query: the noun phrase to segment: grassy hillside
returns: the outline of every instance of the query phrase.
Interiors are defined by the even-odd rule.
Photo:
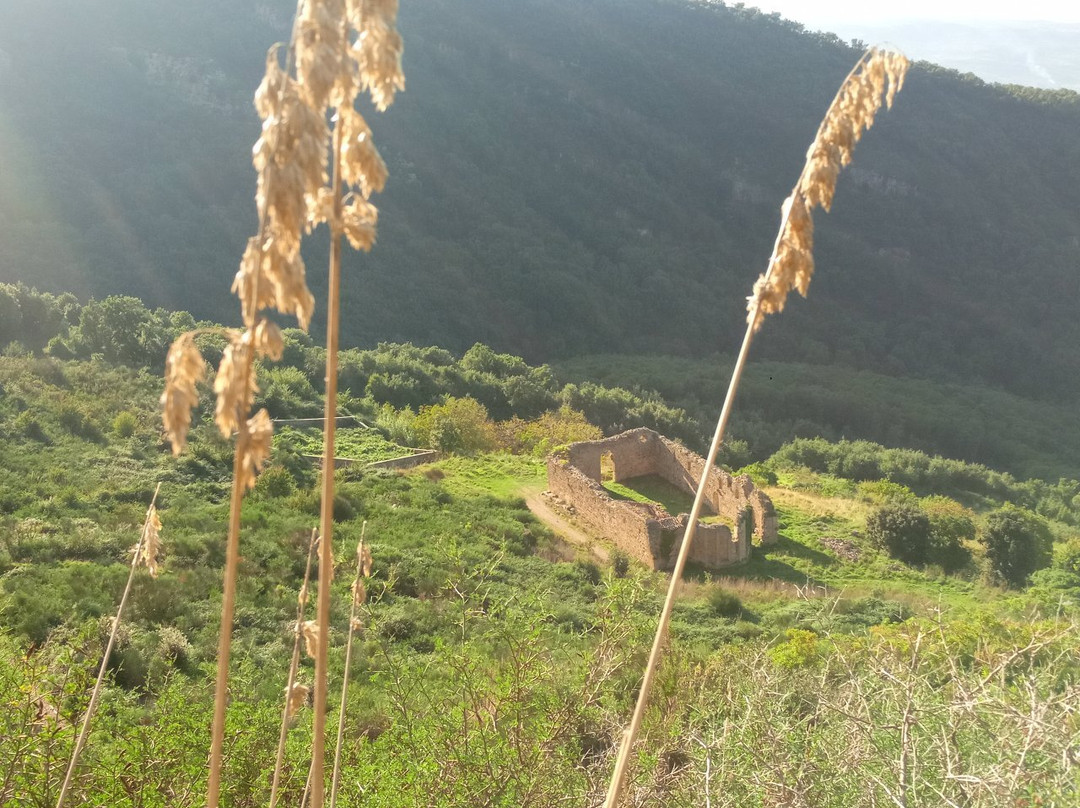
[[[344,294],[346,343],[407,340],[462,350],[478,340],[536,361],[597,351],[697,354],[730,349],[742,327],[742,303],[772,244],[777,214],[827,102],[857,56],[850,46],[756,12],[682,0],[520,0],[435,0],[401,5],[409,89],[376,131],[391,170],[376,253],[352,260]],[[233,316],[225,291],[251,226],[249,149],[258,129],[249,105],[269,41],[287,36],[290,3],[279,0],[222,4],[196,0],[162,12],[137,2],[55,1],[0,7],[0,146],[7,168],[0,183],[0,280],[24,279],[55,291],[98,295],[123,293],[218,320]],[[796,304],[762,336],[761,357],[982,383],[1040,399],[1077,394],[1078,284],[1080,181],[1077,96],[1001,89],[923,65],[914,69],[897,105],[867,137],[816,235],[820,273],[809,302]]]
[[[927,805],[938,792],[960,797],[945,768],[957,754],[980,783],[968,804],[985,807],[1038,794],[1045,804],[1070,804],[1077,792],[1065,761],[1080,736],[1073,711],[1080,661],[1073,618],[1080,593],[1073,528],[1051,521],[1056,559],[1024,588],[1005,590],[996,583],[982,543],[1002,499],[989,492],[966,508],[946,497],[920,497],[899,483],[861,483],[843,476],[845,447],[792,447],[752,469],[778,505],[781,539],[740,567],[691,571],[676,610],[671,645],[632,789],[642,800],[661,793],[666,805],[699,805],[703,788],[719,805],[764,799],[776,772],[828,796],[821,804],[859,804],[905,788]],[[457,457],[405,474],[367,473],[360,465],[338,473],[335,626],[345,625],[354,546],[364,522],[376,562],[350,689],[344,765],[347,798],[382,806],[473,806],[477,799],[531,806],[593,799],[604,787],[616,741],[635,690],[666,577],[618,560],[600,566],[585,548],[563,542],[527,510],[520,494],[544,485],[540,457],[504,452]],[[103,361],[0,357],[0,434],[5,498],[0,509],[0,676],[6,707],[0,714],[0,801],[48,807],[68,753],[144,509],[158,481],[165,563],[159,578],[138,573],[121,640],[110,661],[110,683],[74,792],[84,804],[195,806],[201,799],[223,552],[230,451],[206,422],[195,425],[189,454],[174,460],[159,437],[153,376]],[[267,790],[298,587],[317,506],[317,472],[296,453],[304,438],[281,431],[270,466],[245,504],[227,791],[234,806],[262,805]],[[870,539],[868,516],[899,501],[913,506],[972,525],[959,565],[909,565],[891,557]],[[303,786],[310,716],[304,712],[291,729],[282,799],[294,805]],[[891,730],[906,703],[915,710],[910,741]],[[908,743],[920,766],[898,778],[894,758]],[[333,677],[340,677],[343,630],[332,635]],[[989,725],[1007,741],[991,749],[978,741]]]

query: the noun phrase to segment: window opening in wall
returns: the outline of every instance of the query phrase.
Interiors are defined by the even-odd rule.
[[[741,515],[742,519],[742,524],[747,543],[752,545],[754,537],[754,515],[752,510],[748,507],[743,510]]]
[[[601,455],[600,466],[600,470],[601,482],[611,482],[615,481],[615,468],[612,453],[608,452]]]
[[[680,537],[680,531],[677,530],[661,529],[660,551],[660,555],[666,563],[670,558],[672,551]]]

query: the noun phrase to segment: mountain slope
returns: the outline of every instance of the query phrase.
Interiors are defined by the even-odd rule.
[[[769,252],[782,199],[794,181],[819,117],[858,53],[837,40],[750,11],[682,0],[517,0],[431,0],[401,6],[409,91],[373,126],[391,170],[379,244],[370,257],[351,257],[345,295],[348,342],[406,339],[461,349],[478,340],[535,360],[603,351],[705,354],[734,343],[742,329],[743,300]],[[87,296],[121,292],[217,319],[234,318],[235,303],[225,294],[244,241],[253,228],[249,150],[258,128],[249,104],[268,44],[286,34],[291,3],[282,0],[234,1],[225,8],[200,0],[164,11],[127,1],[50,2],[0,8],[0,277]],[[1080,106],[1075,95],[1015,94],[925,66],[915,69],[894,110],[882,116],[842,178],[833,214],[818,220],[819,273],[810,297],[770,324],[758,349],[763,357],[976,381],[1034,397],[1074,396],[1080,388],[1080,294]],[[309,256],[315,286],[324,248],[316,243]]]

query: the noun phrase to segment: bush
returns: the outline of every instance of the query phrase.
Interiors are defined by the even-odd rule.
[[[99,427],[92,417],[81,408],[69,403],[65,403],[60,406],[58,419],[62,427],[72,434],[95,442],[101,440],[103,436]]]
[[[770,657],[775,665],[780,668],[789,669],[808,667],[815,665],[821,658],[822,654],[819,644],[817,635],[810,631],[794,628],[786,632],[787,640],[769,651]]]
[[[1080,537],[1073,537],[1055,547],[1053,553],[1054,567],[1074,575],[1080,576]]]
[[[776,486],[778,480],[776,473],[765,463],[757,462],[742,467],[736,471],[736,475],[746,475],[750,477],[756,487]]]
[[[971,555],[963,542],[975,540],[976,534],[975,515],[971,510],[944,496],[934,496],[923,499],[922,504],[930,520],[931,528],[931,542],[929,550],[929,558],[943,568],[946,573],[952,573],[967,566],[971,560]]]
[[[873,481],[866,481],[858,483],[857,490],[859,499],[865,502],[882,505],[895,504],[914,501],[915,495],[907,486],[887,480],[877,480]]]
[[[599,567],[592,561],[577,560],[574,565],[581,578],[591,585],[595,586],[600,584],[602,577]]]
[[[535,419],[527,421],[517,417],[500,423],[497,428],[499,445],[517,453],[526,453],[543,456],[567,444],[582,441],[596,440],[603,437],[601,430],[587,421],[584,414],[564,405],[556,411],[545,413]]]
[[[867,517],[866,530],[867,538],[877,547],[885,551],[892,557],[905,563],[919,565],[927,563],[930,547],[931,525],[928,515],[919,508],[909,504],[893,504],[876,509]]]
[[[737,596],[717,586],[711,589],[706,597],[711,610],[716,616],[734,618],[740,616],[743,610],[743,604]]]
[[[135,432],[138,424],[136,416],[132,413],[128,411],[123,411],[116,416],[112,423],[112,431],[122,438],[130,438]]]
[[[281,465],[274,465],[264,471],[257,479],[256,485],[253,493],[266,498],[280,498],[289,496],[295,492],[295,485],[293,477],[289,470]]]
[[[471,398],[458,398],[450,397],[442,404],[422,407],[413,424],[413,432],[420,443],[446,453],[469,455],[493,449],[497,445],[494,425],[483,405]]]
[[[615,550],[612,556],[612,567],[615,578],[622,579],[628,575],[630,567],[630,558],[623,550]]]
[[[1010,587],[1022,587],[1033,572],[1049,565],[1051,557],[1052,538],[1048,526],[1042,518],[1027,510],[1007,504],[989,516],[983,538],[986,548],[986,555],[995,573]]]
[[[38,418],[29,409],[20,413],[15,419],[14,424],[17,431],[29,439],[45,444],[50,444],[51,440],[44,430]]]

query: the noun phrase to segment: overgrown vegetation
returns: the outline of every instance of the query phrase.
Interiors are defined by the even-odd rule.
[[[10,486],[0,505],[0,693],[0,803],[63,808],[64,801],[129,806],[231,805],[324,804],[324,797],[381,806],[548,805],[619,800],[638,731],[645,731],[626,799],[635,804],[804,804],[1072,804],[1077,798],[1080,553],[1077,482],[1020,481],[987,468],[863,442],[794,441],[765,460],[761,447],[732,440],[723,454],[773,492],[781,538],[736,568],[684,571],[693,518],[670,581],[568,529],[569,545],[533,517],[533,509],[565,528],[537,498],[546,451],[641,423],[696,444],[700,430],[693,417],[646,390],[558,382],[552,370],[476,344],[462,356],[403,343],[339,352],[341,241],[366,250],[374,243],[376,211],[367,200],[388,175],[354,102],[362,89],[382,111],[403,86],[395,3],[300,2],[292,42],[270,52],[255,105],[265,124],[256,148],[258,226],[235,277],[244,326],[228,330],[118,296],[85,303],[16,286],[0,286],[0,307],[16,325],[0,362],[0,434]],[[727,399],[729,405],[753,334],[813,273],[811,208],[830,208],[836,176],[877,109],[903,82],[906,58],[872,49],[864,55],[830,108],[784,211],[775,250],[749,301],[749,326]],[[266,317],[272,307],[306,328],[314,309],[300,248],[302,236],[324,221],[330,229],[326,349]],[[415,444],[437,448],[447,459],[408,473],[387,473],[365,464]],[[682,511],[682,504],[644,479],[614,491]],[[309,418],[323,409],[322,436],[283,428],[272,445],[272,419]],[[150,375],[164,363],[163,436],[157,428]],[[332,744],[325,723],[332,690],[340,690],[340,726]],[[133,558],[127,553],[151,480],[156,482]],[[726,404],[706,461],[716,460],[730,406]],[[318,587],[314,620],[305,613],[316,556]],[[220,363],[208,406],[204,357]],[[335,440],[340,414],[360,424]],[[166,440],[186,456],[166,463]],[[657,612],[659,629],[640,676]],[[203,736],[212,722],[209,767]],[[338,453],[359,461],[338,469]]]
[[[523,804],[551,804],[553,783],[579,801],[602,790],[621,716],[626,714],[662,583],[616,554],[609,569],[560,542],[530,515],[514,492],[522,485],[543,484],[543,466],[527,453],[454,458],[407,475],[339,471],[336,510],[342,572],[335,586],[334,625],[345,626],[351,553],[365,519],[375,560],[366,638],[358,648],[345,735],[343,800],[359,782],[376,805],[411,805],[428,788],[448,805],[466,805],[470,795],[500,793]],[[0,673],[10,700],[0,741],[5,797],[38,807],[53,801],[105,639],[102,620],[115,609],[139,523],[159,478],[165,561],[157,581],[140,572],[73,796],[91,804],[195,806],[205,779],[205,727],[211,716],[206,667],[214,658],[229,466],[228,448],[204,415],[191,432],[190,453],[172,462],[153,423],[157,380],[147,372],[95,361],[0,357],[4,514],[0,518],[0,608],[6,633]],[[703,686],[688,693],[662,683],[661,702],[699,735],[668,736],[658,713],[647,725],[650,741],[633,788],[680,804],[700,798],[707,759],[714,805],[723,799],[718,762],[740,772],[740,794],[755,793],[780,759],[755,742],[722,743],[711,717],[717,710],[769,719],[771,743],[805,742],[793,712],[781,722],[767,693],[806,687],[806,677],[898,661],[888,640],[864,658],[868,627],[893,625],[944,606],[944,631],[958,650],[982,639],[994,655],[1025,647],[1026,613],[1068,614],[1080,603],[1080,580],[1069,527],[1054,521],[1055,559],[1010,601],[983,579],[985,557],[969,528],[984,531],[994,501],[967,510],[944,494],[926,497],[825,475],[777,459],[773,473],[785,487],[771,490],[781,515],[781,542],[713,580],[695,570],[673,617],[673,671],[700,665],[738,686],[732,693]],[[244,506],[244,573],[240,578],[234,699],[225,759],[232,761],[226,794],[237,805],[261,804],[267,793],[288,657],[288,631],[317,508],[315,467],[284,448],[295,438],[281,429],[274,459]],[[865,515],[899,495],[912,498],[975,556],[954,574],[900,564],[874,549],[865,532]],[[281,805],[295,803],[303,786],[308,742],[296,731],[289,735]],[[936,651],[919,664],[914,698],[932,714],[946,694],[919,688],[952,664]],[[859,731],[860,724],[838,725],[828,701],[863,680],[839,678],[812,713],[838,733]],[[1008,786],[995,777],[1018,759],[1002,757],[971,771],[988,782],[984,805]],[[72,433],[59,420],[65,406],[101,425],[99,437]],[[1067,771],[1021,767],[1017,782],[1062,782]],[[1000,720],[1014,695],[999,688],[983,718]],[[389,758],[419,776],[406,797],[388,786],[403,772]],[[899,752],[897,737],[884,734],[877,773]],[[1075,743],[1076,728],[1065,720],[1045,743]],[[848,798],[879,786],[852,776],[840,788]],[[137,429],[129,436],[107,426],[124,412],[133,415]],[[1069,688],[1068,666],[1031,668]],[[19,428],[25,412],[32,412],[48,444]],[[890,716],[899,688],[866,707]],[[332,638],[332,675],[338,675],[344,632]],[[110,762],[119,754],[132,763],[125,780],[116,778]],[[486,725],[478,715],[521,716],[521,723]],[[961,662],[956,687],[982,686]],[[979,756],[960,723],[960,753]],[[544,763],[537,769],[512,764],[522,753]],[[803,645],[789,646],[791,630],[810,633]],[[923,774],[938,788],[937,767],[927,763]],[[823,761],[842,747],[817,747]],[[791,777],[813,778],[812,768],[798,768]],[[915,734],[930,744],[931,725]]]

